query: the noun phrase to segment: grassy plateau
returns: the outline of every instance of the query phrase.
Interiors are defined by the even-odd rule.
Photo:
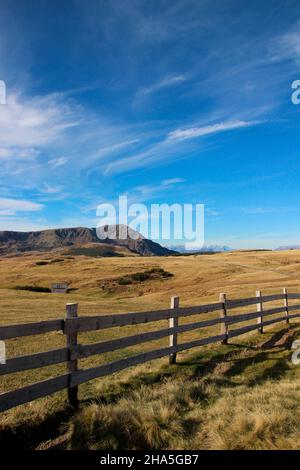
[[[263,335],[254,332],[232,339],[228,345],[214,344],[179,353],[176,365],[169,366],[167,357],[83,384],[79,388],[80,407],[76,412],[66,405],[66,391],[11,409],[0,415],[0,442],[7,447],[41,449],[300,449],[300,367],[291,363],[291,343],[300,336],[300,322],[294,320],[288,327],[284,322],[266,328]],[[300,250],[274,252],[262,251],[232,252],[212,255],[156,257],[123,256],[96,258],[82,255],[65,256],[61,253],[32,253],[0,258],[0,324],[5,325],[46,320],[65,317],[65,303],[78,302],[80,316],[152,310],[169,307],[171,296],[179,295],[181,306],[199,305],[218,301],[219,293],[224,291],[229,299],[253,296],[259,288],[263,294],[282,293],[282,288],[287,287],[290,292],[300,292]],[[13,339],[6,342],[8,358],[49,350],[65,346],[65,335],[54,332],[38,336]],[[0,377],[0,393],[65,373],[65,364]],[[165,321],[79,334],[79,343],[91,343],[164,328],[169,324]],[[91,367],[168,345],[168,338],[80,360],[80,368]],[[179,336],[180,343],[219,333],[219,325],[185,333]],[[47,291],[53,283],[69,283],[69,294],[52,294]],[[180,324],[217,317],[219,312],[204,315],[197,315],[180,320]],[[255,311],[255,305],[231,311],[236,314]],[[280,302],[268,303],[270,308],[279,306]]]

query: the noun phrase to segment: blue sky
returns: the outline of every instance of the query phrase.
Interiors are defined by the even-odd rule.
[[[2,0],[0,8],[0,77],[7,85],[7,104],[0,106],[0,230],[29,230],[67,226],[96,226],[96,204],[116,201],[119,195],[127,194],[131,202],[156,203],[204,203],[206,208],[205,244],[226,244],[236,248],[259,247],[274,247],[284,244],[300,243],[300,159],[300,107],[291,103],[291,83],[300,78],[300,3],[296,0],[257,1],[245,2],[238,0],[67,0]]]

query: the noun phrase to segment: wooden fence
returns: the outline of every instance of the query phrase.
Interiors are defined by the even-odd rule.
[[[0,375],[10,374],[31,369],[35,369],[57,364],[67,363],[67,373],[63,375],[15,390],[0,394],[0,412],[11,408],[54,393],[67,388],[69,402],[73,407],[77,406],[78,386],[83,383],[98,377],[109,375],[129,367],[166,356],[168,356],[170,364],[176,363],[176,354],[181,351],[213,343],[221,342],[226,345],[230,338],[255,330],[263,333],[264,327],[284,320],[288,325],[291,319],[300,318],[300,313],[293,314],[289,313],[300,309],[300,304],[294,305],[289,305],[288,300],[300,299],[300,293],[288,293],[284,288],[282,294],[268,295],[263,296],[258,290],[255,297],[233,300],[227,299],[225,294],[220,294],[219,302],[210,304],[190,307],[179,307],[179,297],[172,297],[170,309],[144,312],[78,317],[78,304],[66,304],[66,319],[14,325],[0,327],[0,340],[36,335],[57,331],[62,331],[66,337],[66,347],[45,352],[8,359],[5,365],[0,365]],[[168,319],[169,324],[167,328],[95,343],[82,345],[78,343],[78,333],[132,325],[136,325]],[[78,360],[83,358],[132,346],[159,339],[169,336],[169,345],[161,348],[87,369],[79,370],[78,365]],[[198,329],[212,326],[219,325],[221,331],[216,335],[197,339],[187,343],[178,343],[178,334]],[[179,318],[195,315],[202,315],[219,311],[219,315],[215,318],[179,325]],[[235,314],[230,314],[230,310],[252,305],[256,306],[254,312]],[[257,323],[233,329],[232,325],[242,323],[255,319]],[[263,309],[265,303],[279,301],[281,306],[273,308]],[[264,319],[280,313],[284,315],[268,320]]]

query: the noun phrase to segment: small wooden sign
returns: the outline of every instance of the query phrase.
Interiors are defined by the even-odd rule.
[[[51,287],[51,292],[54,293],[67,293],[69,286],[67,283],[56,283],[58,284],[53,284]]]

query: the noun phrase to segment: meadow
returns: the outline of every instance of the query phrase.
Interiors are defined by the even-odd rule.
[[[180,353],[177,365],[169,366],[166,357],[80,386],[80,408],[76,413],[66,405],[65,391],[16,408],[0,415],[0,439],[4,444],[22,448],[57,449],[82,448],[119,449],[261,449],[299,449],[300,413],[299,407],[300,389],[299,380],[300,368],[290,362],[291,342],[300,335],[300,323],[293,321],[289,328],[283,323],[268,327],[263,335],[253,333],[231,340],[229,345],[212,345]],[[152,310],[169,307],[171,295],[179,295],[181,306],[189,306],[218,301],[220,291],[226,293],[228,298],[252,297],[259,288],[263,294],[281,293],[284,286],[292,292],[300,292],[300,250],[283,252],[235,252],[206,255],[160,257],[127,257],[101,258],[34,253],[0,259],[0,324],[4,325],[58,318],[64,318],[66,302],[79,302],[79,316]],[[64,346],[64,334],[52,332],[44,335],[7,341],[8,358]],[[0,392],[10,390],[63,373],[66,366],[58,365],[1,377]],[[79,334],[81,343],[88,343],[167,327],[167,322],[163,321],[153,325],[132,326],[107,330],[100,331]],[[168,344],[166,338],[157,341],[80,360],[80,368],[89,367]],[[68,282],[71,289],[68,294],[55,294],[23,290],[24,286],[48,289],[55,282]],[[182,334],[180,341],[189,341],[211,333],[218,334],[219,325]],[[161,269],[174,276],[151,276],[145,279],[135,274]],[[129,284],[118,281],[125,278],[135,280]],[[249,307],[241,311],[254,311]],[[194,316],[188,321],[196,321]]]

